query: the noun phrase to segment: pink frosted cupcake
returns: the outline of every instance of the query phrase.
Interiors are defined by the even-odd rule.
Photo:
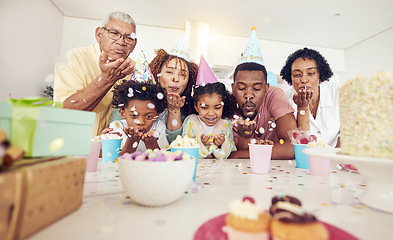
[[[226,231],[228,235],[228,240],[269,240],[269,234],[268,234],[270,220],[271,218],[269,214],[265,213],[264,209],[259,205],[255,203],[254,199],[250,197],[244,197],[243,199],[239,199],[235,200],[231,203],[229,213],[226,218]]]

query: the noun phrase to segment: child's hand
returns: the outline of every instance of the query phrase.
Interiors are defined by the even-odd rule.
[[[142,133],[137,130],[139,129],[135,129],[137,128],[127,126],[126,128],[125,126],[123,130],[124,132],[128,137],[129,138],[135,142],[136,141],[137,141],[141,140],[142,136]]]
[[[181,97],[181,96],[175,93],[168,93],[167,96],[167,104],[168,104],[167,108],[170,110],[176,110],[178,111],[184,106],[185,102],[185,96]]]
[[[208,140],[210,140],[210,136],[203,134],[201,136],[201,142],[206,146],[210,145],[211,142]]]
[[[253,119],[252,121],[242,119],[238,119],[235,123],[235,130],[236,128],[238,132],[241,137],[249,136],[251,137],[256,127],[256,123]]]
[[[119,135],[121,138],[122,134],[119,132],[110,132],[113,131],[113,128],[105,128],[101,133],[101,134],[105,134],[110,133]]]
[[[217,134],[219,135],[214,136],[213,141],[213,143],[219,147],[221,147],[222,143],[223,144],[225,140],[225,135],[222,133]]]
[[[158,148],[159,149],[158,143],[157,141],[159,137],[159,132],[155,130],[152,130],[142,135],[142,141],[144,142],[147,149],[154,149]]]

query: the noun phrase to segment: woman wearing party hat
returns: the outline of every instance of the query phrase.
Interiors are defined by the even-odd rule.
[[[257,139],[270,140],[274,142],[272,153],[272,159],[294,159],[294,150],[287,132],[296,128],[296,122],[292,113],[294,112],[286,97],[284,92],[279,88],[270,86],[267,82],[267,73],[259,46],[255,26],[252,30],[250,38],[247,46],[241,57],[241,62],[236,68],[234,74],[234,82],[232,85],[232,92],[236,100],[237,106],[236,110],[237,114],[234,120],[233,129],[236,146],[238,150],[231,154],[230,158],[249,158],[249,153],[248,144],[253,139]]]
[[[233,116],[235,102],[232,95],[227,91],[224,84],[217,81],[212,71],[203,57],[202,55],[201,57],[197,79],[197,84],[193,90],[193,96],[192,103],[193,107],[191,114],[184,120],[183,129],[183,136],[187,136],[196,139],[200,146],[199,151],[199,158],[213,157],[219,159],[227,158],[231,152],[236,150],[233,138],[232,128],[229,118]]]
[[[198,72],[198,65],[190,61],[189,47],[190,35],[188,29],[184,34],[171,51],[168,53],[163,49],[156,50],[156,57],[150,62],[150,68],[154,77],[160,86],[165,89],[168,106],[165,112],[160,115],[160,119],[164,119],[167,124],[166,132],[169,143],[173,141],[177,136],[182,134],[182,124],[190,108],[193,108],[191,101],[191,90],[196,80]]]

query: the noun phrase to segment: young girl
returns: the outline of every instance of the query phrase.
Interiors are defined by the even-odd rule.
[[[214,157],[220,159],[227,158],[231,152],[236,150],[233,138],[233,134],[229,117],[233,116],[234,110],[234,103],[235,101],[230,93],[226,89],[224,84],[217,82],[216,83],[208,84],[204,86],[196,86],[194,90],[193,103],[194,109],[196,114],[189,115],[184,121],[183,128],[183,136],[195,138],[200,145],[199,154],[199,158]]]
[[[102,133],[106,133],[110,131],[122,133],[122,142],[120,156],[124,153],[132,153],[136,151],[145,151],[146,149],[167,148],[169,144],[166,138],[165,131],[166,127],[164,122],[158,120],[158,115],[165,110],[166,100],[164,95],[164,91],[160,86],[144,83],[140,83],[132,81],[123,81],[123,83],[114,87],[112,104],[114,108],[119,108],[121,117],[125,120],[114,121],[109,125],[109,129],[105,129]]]

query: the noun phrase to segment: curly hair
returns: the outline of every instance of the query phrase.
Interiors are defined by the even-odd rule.
[[[195,86],[194,89],[194,94],[192,100],[192,105],[194,106],[204,94],[217,94],[221,96],[222,102],[224,102],[224,104],[222,118],[232,118],[235,111],[235,106],[236,100],[235,100],[233,95],[229,93],[224,84],[220,82],[215,82],[217,83],[207,84],[204,86]],[[187,115],[194,114],[198,114],[193,106],[192,111],[187,112]]]
[[[188,81],[187,86],[181,95],[186,97],[185,101],[185,105],[182,107],[183,111],[188,112],[193,109],[193,105],[191,103],[192,99],[191,94],[192,87],[196,82],[198,71],[198,65],[193,62],[189,62],[182,58],[172,55],[168,54],[164,49],[155,50],[156,56],[151,62],[149,66],[155,79],[159,79],[157,75],[161,72],[162,68],[168,64],[172,59],[176,59],[177,63],[179,63],[181,67],[183,62],[188,66],[189,77]]]
[[[291,72],[292,65],[295,60],[301,57],[304,61],[307,57],[307,59],[314,60],[316,63],[320,78],[320,82],[327,81],[329,81],[330,77],[334,75],[326,59],[317,51],[313,49],[305,48],[297,50],[293,53],[287,58],[286,62],[281,71],[280,74],[285,81],[290,85],[292,85]]]
[[[151,101],[155,106],[155,108],[158,114],[162,113],[166,107],[167,102],[164,96],[164,90],[160,86],[151,84],[132,81],[123,80],[120,84],[114,86],[113,92],[113,96],[112,105],[115,108],[119,108],[123,110],[128,105],[129,101],[134,100]]]

